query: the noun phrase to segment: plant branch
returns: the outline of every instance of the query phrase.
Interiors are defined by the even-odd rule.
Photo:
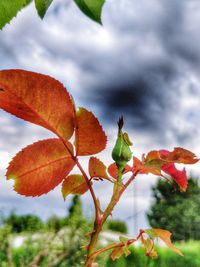
[[[74,161],[84,177],[90,191],[91,195],[92,196],[95,208],[95,218],[93,231],[91,235],[90,242],[87,248],[88,252],[87,254],[86,265],[88,267],[90,267],[92,263],[94,258],[91,256],[94,252],[94,250],[98,241],[100,232],[101,232],[103,224],[104,224],[107,219],[112,213],[113,210],[115,206],[126,189],[129,185],[135,178],[138,172],[133,173],[133,174],[128,180],[125,184],[123,184],[119,176],[118,178],[114,184],[112,197],[106,209],[102,215],[101,213],[97,198],[96,198],[91,182],[86,173],[79,162],[77,156],[74,156],[73,153],[68,146],[65,140],[61,137],[61,139],[64,145]]]
[[[83,176],[84,177],[89,189],[92,196],[95,208],[95,223],[99,224],[98,223],[100,219],[100,215],[101,216],[99,207],[97,199],[95,195],[95,193],[91,184],[91,182],[84,170],[79,162],[77,158],[76,157],[75,161],[77,165],[77,166],[81,172]]]
[[[118,242],[120,243],[115,244],[117,243],[113,243],[103,248],[97,250],[91,255],[91,259],[92,257],[93,259],[97,257],[99,255],[109,250],[114,249],[116,248],[125,246],[124,242]],[[137,239],[131,239],[127,241],[127,244],[128,246],[137,241]]]
[[[90,267],[94,259],[94,256],[92,256],[98,240],[100,232],[101,232],[103,224],[104,224],[108,217],[109,216],[111,215],[113,210],[115,206],[118,202],[120,198],[126,189],[129,185],[135,178],[138,173],[138,171],[136,171],[128,180],[124,185],[119,178],[116,181],[114,185],[113,192],[111,199],[107,207],[102,216],[100,223],[98,224],[94,227],[94,231],[92,232],[90,242],[88,248],[88,255],[86,261],[86,266],[89,267]]]
[[[74,156],[73,152],[71,151],[66,142],[61,136],[59,136],[64,145],[68,152],[71,156],[74,161],[81,172],[83,176],[84,177],[91,194],[91,196],[92,196],[95,208],[95,222],[97,223],[99,219],[99,211],[98,202],[94,192],[93,188],[91,184],[91,182],[81,165],[78,160],[77,156]]]

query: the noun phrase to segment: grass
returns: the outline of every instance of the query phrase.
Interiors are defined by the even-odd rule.
[[[117,261],[113,262],[113,261],[109,259],[106,265],[106,267],[200,267],[200,242],[190,241],[191,242],[175,244],[178,248],[179,247],[184,254],[184,257],[180,257],[180,256],[172,252],[167,248],[162,248],[160,247],[157,249],[159,257],[155,260],[152,260],[145,256],[144,250],[140,247],[131,249],[133,251],[132,252],[127,258],[123,257],[121,258]]]

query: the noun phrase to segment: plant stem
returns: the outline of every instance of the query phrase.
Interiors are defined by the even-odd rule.
[[[123,193],[129,185],[135,178],[137,174],[137,173],[138,172],[134,173],[133,174],[125,184],[122,184],[121,179],[117,179],[114,185],[113,192],[111,199],[105,211],[104,212],[100,221],[100,223],[96,224],[94,224],[94,231],[92,232],[90,242],[88,248],[88,253],[85,265],[86,267],[90,267],[92,263],[95,258],[94,256],[95,250],[96,245],[99,238],[99,235],[102,229],[103,224],[104,224],[107,219],[109,215],[111,215],[113,210],[115,206],[119,200]]]
[[[98,202],[96,197],[90,180],[82,167],[77,158],[75,158],[75,163],[76,161],[77,166],[81,172],[83,176],[84,177],[89,189],[92,196],[95,208],[95,223],[99,224],[98,223],[99,219],[100,221],[100,216],[101,216],[99,207]]]
[[[124,246],[124,242],[120,242],[116,244],[116,243],[109,244],[109,245],[103,248],[96,250],[91,256],[91,258],[95,259],[93,258],[95,258],[102,253],[106,252],[106,251],[120,247],[123,247]],[[130,245],[136,241],[138,240],[136,239],[131,239],[127,241],[127,245],[129,246]]]
[[[93,188],[91,184],[91,182],[81,165],[78,160],[77,156],[74,156],[73,152],[72,152],[68,146],[68,145],[64,139],[60,136],[60,138],[69,154],[70,154],[72,158],[81,172],[83,176],[84,177],[90,191],[91,195],[92,196],[95,208],[95,214],[96,214],[95,218],[95,222],[97,222],[99,219],[99,208],[97,199],[94,192]]]
[[[99,235],[102,230],[103,225],[109,216],[111,215],[114,208],[123,193],[129,185],[135,178],[137,174],[137,172],[133,174],[125,184],[123,184],[121,180],[122,174],[119,170],[118,173],[118,177],[115,183],[114,182],[113,193],[111,199],[106,209],[102,215],[101,212],[98,201],[96,197],[90,180],[79,162],[77,156],[74,156],[72,151],[69,148],[65,140],[61,137],[60,137],[64,145],[74,161],[84,177],[90,191],[91,195],[92,196],[95,208],[95,218],[93,231],[91,235],[90,242],[87,248],[88,252],[87,254],[87,258],[85,264],[86,267],[92,267],[92,265],[94,258],[92,255],[95,251],[96,246],[99,238]]]

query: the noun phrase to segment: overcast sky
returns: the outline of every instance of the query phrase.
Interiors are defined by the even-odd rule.
[[[38,17],[32,4],[20,13],[13,21],[0,32],[0,69],[20,68],[48,74],[63,82],[75,99],[77,106],[84,106],[95,113],[99,118],[108,136],[108,151],[98,156],[107,163],[112,161],[110,155],[117,131],[116,122],[120,115],[124,115],[126,128],[133,142],[133,152],[138,156],[152,149],[172,149],[176,146],[181,146],[194,151],[200,157],[200,43],[200,2],[196,0],[108,0],[104,7],[102,19],[103,27],[93,22],[83,15],[71,0],[55,0],[42,22]],[[1,180],[0,193],[0,208],[7,212],[14,208],[18,213],[33,212],[45,218],[53,214],[64,215],[70,203],[70,198],[64,204],[59,187],[47,195],[37,198],[26,198],[17,194],[12,189],[13,181],[5,181],[5,173],[8,163],[18,150],[35,141],[53,136],[48,131],[32,124],[26,123],[0,111],[0,176]],[[141,229],[148,225],[144,215],[152,200],[150,189],[157,179],[151,176],[140,176],[127,192],[113,214],[113,218],[127,218],[137,213],[137,223]],[[96,187],[97,194],[102,200],[104,207],[109,197],[109,185],[105,183],[98,183]],[[92,207],[90,194],[86,194],[82,197],[86,214],[91,215],[90,211]],[[188,168],[196,175],[200,174],[199,165]],[[129,228],[133,233],[133,218],[128,218]],[[136,211],[134,211],[134,191],[136,200]]]

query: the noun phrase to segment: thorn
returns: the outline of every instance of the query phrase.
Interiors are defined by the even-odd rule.
[[[94,229],[93,231],[86,233],[85,236],[87,237],[91,235],[96,231]],[[85,246],[84,245],[84,247],[85,247]]]

